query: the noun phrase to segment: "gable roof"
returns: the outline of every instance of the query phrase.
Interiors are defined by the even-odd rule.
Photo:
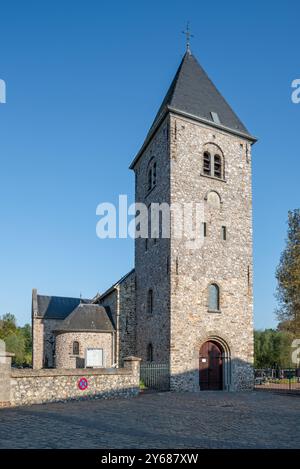
[[[88,304],[80,303],[69,316],[65,318],[62,322],[56,329],[57,332],[69,332],[74,331],[79,332],[113,332],[115,329],[110,318],[108,313],[104,307],[99,305],[92,304]]]
[[[110,287],[103,293],[101,294],[97,293],[97,294],[91,301],[92,303],[96,303],[100,301],[106,297],[110,294],[115,291],[116,287],[126,280],[127,278],[133,274],[134,274],[135,270],[134,268],[122,277],[115,283]]]
[[[238,117],[212,82],[204,70],[193,55],[187,51],[184,56],[162,103],[156,115],[142,148],[132,163],[130,167],[132,169],[151,137],[162,121],[168,111],[172,111],[206,123],[218,128],[243,136],[254,142],[257,139],[251,135],[245,126]],[[214,119],[212,113],[217,114],[218,120]]]
[[[58,319],[62,320],[66,318],[80,303],[90,303],[90,300],[77,298],[63,297],[53,296],[37,295],[37,316],[46,319]]]

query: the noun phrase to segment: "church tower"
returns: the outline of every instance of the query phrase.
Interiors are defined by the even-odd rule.
[[[143,145],[131,165],[136,177],[136,202],[146,204],[150,212],[152,203],[173,205],[180,204],[199,204],[204,208],[201,225],[202,243],[196,248],[188,243],[184,236],[176,235],[174,214],[171,208],[170,236],[163,238],[160,231],[155,238],[136,238],[135,245],[136,300],[136,353],[142,360],[168,364],[170,372],[170,388],[176,390],[239,390],[252,388],[253,338],[252,240],[251,146],[256,140],[247,130],[208,77],[188,48],[150,129]]]

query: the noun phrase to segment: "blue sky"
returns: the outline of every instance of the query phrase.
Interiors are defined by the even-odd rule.
[[[12,1],[1,3],[0,54],[0,78],[7,83],[7,104],[0,104],[0,315],[9,312],[14,313],[21,324],[30,321],[31,290],[34,286],[42,294],[91,297],[107,288],[133,266],[133,240],[101,240],[96,237],[96,206],[103,201],[116,202],[119,194],[127,194],[133,202],[134,178],[128,167],[140,146],[185,50],[184,37],[181,32],[189,18],[194,36],[191,50],[250,131],[260,139],[253,149],[254,253],[255,269],[255,327],[260,328],[275,326],[275,270],[285,241],[287,211],[299,206],[299,138],[300,106],[291,102],[291,81],[300,77],[299,32],[300,3],[296,1],[273,2],[203,1],[82,1],[72,0]]]

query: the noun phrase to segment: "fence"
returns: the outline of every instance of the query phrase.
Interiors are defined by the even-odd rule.
[[[160,391],[168,391],[170,388],[170,378],[169,367],[167,364],[147,363],[142,363],[140,368],[140,372],[141,380],[145,387],[149,389],[154,389]]]
[[[300,368],[273,369],[269,368],[267,369],[255,369],[255,381],[254,386],[256,390],[274,391],[281,392],[287,392],[300,393]]]

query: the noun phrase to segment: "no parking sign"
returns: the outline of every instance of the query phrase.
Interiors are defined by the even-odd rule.
[[[88,382],[86,378],[84,377],[83,377],[79,379],[77,385],[79,389],[83,391],[84,390],[88,388]]]

